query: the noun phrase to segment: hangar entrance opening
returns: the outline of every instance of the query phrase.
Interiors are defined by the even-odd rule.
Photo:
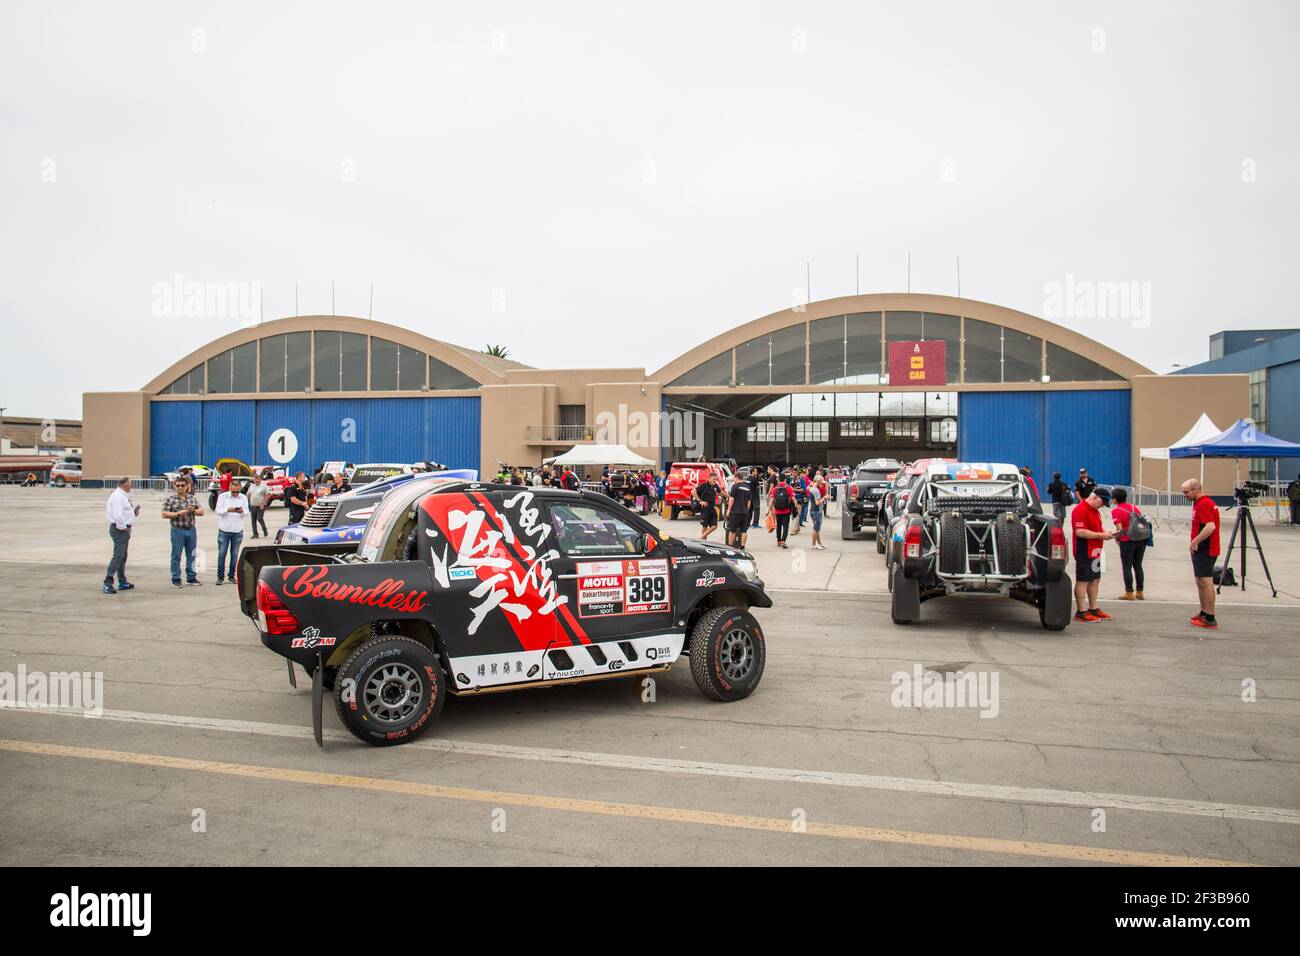
[[[926,457],[956,457],[958,430],[958,400],[956,391],[829,391],[825,392],[673,395],[666,403],[666,411],[697,415],[703,426],[702,445],[705,456],[734,458],[740,465],[809,463],[852,466],[867,458],[886,457],[910,460]],[[685,448],[675,448],[669,457],[687,455]]]

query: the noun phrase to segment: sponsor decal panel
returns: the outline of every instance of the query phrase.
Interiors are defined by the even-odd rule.
[[[471,494],[445,494],[428,497],[421,505],[434,523],[427,531],[433,576],[439,587],[449,587],[452,580],[477,580],[469,595],[474,601],[465,633],[474,637],[491,617],[501,616],[526,650],[545,648],[556,639],[555,614],[569,599],[559,591],[549,563],[560,554],[554,547],[552,527],[544,520],[531,492],[523,491],[505,498],[499,512],[487,497],[470,489]]]
[[[330,579],[331,567],[322,565],[286,567],[282,575],[282,592],[285,597],[325,599],[367,606],[405,613],[418,613],[424,609],[428,591],[407,589],[405,580],[386,577],[374,586],[366,587],[351,583],[345,584]]]
[[[643,614],[666,613],[670,608],[670,591],[667,559],[630,559],[577,563],[579,617],[602,617]]]
[[[333,647],[336,643],[336,637],[322,637],[318,628],[314,627],[308,627],[303,630],[302,636],[293,639],[290,646],[294,649],[313,649],[319,647]]]

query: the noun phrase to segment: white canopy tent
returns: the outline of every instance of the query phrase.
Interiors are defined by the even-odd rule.
[[[654,462],[628,449],[624,444],[583,444],[576,445],[564,454],[545,460],[546,464],[576,467],[585,466],[626,465],[640,467],[654,467]]]
[[[1207,440],[1222,433],[1222,429],[1215,425],[1206,413],[1202,413],[1196,423],[1177,441],[1166,447],[1144,447],[1140,449],[1138,489],[1143,489],[1143,464],[1146,459],[1162,460],[1166,461],[1166,486],[1165,493],[1167,497],[1166,513],[1172,503],[1172,461],[1170,453],[1172,449],[1201,444]],[[1201,457],[1201,480],[1204,481],[1204,457]],[[1159,492],[1157,492],[1157,505],[1159,501]]]

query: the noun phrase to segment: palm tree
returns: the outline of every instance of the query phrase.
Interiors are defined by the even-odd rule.
[[[501,358],[507,358],[509,354],[508,347],[501,345],[487,345],[487,347],[483,350],[485,354]]]

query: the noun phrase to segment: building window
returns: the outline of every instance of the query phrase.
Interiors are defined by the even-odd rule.
[[[200,364],[162,390],[159,394],[203,394],[205,389],[205,364]]]
[[[427,363],[425,353],[378,337],[371,337],[370,389],[376,391],[416,391],[424,388]]]
[[[1268,386],[1268,369],[1260,369],[1249,372],[1250,413],[1257,430],[1267,432],[1268,406],[1267,400]],[[1249,469],[1250,479],[1257,481],[1268,480],[1268,462],[1264,459],[1251,459]]]
[[[953,419],[943,419],[929,422],[930,443],[935,444],[955,444],[957,437],[957,422]]]
[[[247,393],[256,391],[257,357],[257,342],[250,342],[226,351],[207,361],[207,391],[211,394]]]
[[[1050,342],[1047,345],[1047,359],[1046,374],[1050,382],[1087,381],[1109,381],[1120,380],[1120,376],[1095,362]]]
[[[729,386],[732,382],[732,350],[728,350],[707,360],[669,383],[670,388],[683,386],[696,387]]]
[[[315,365],[315,386],[317,391],[363,391],[367,390],[368,354],[368,336],[358,333],[325,331],[314,333]]]
[[[917,441],[920,437],[920,422],[916,420],[898,420],[885,420],[885,436],[887,440],[906,440]]]
[[[1003,382],[1041,382],[1043,373],[1042,338],[1003,328]]]
[[[967,318],[965,322],[965,356],[964,381],[968,383],[998,383],[1002,381],[1002,326]]]
[[[801,443],[810,442],[825,442],[829,440],[829,421],[798,421],[796,425],[796,441]]]
[[[260,371],[259,392],[298,392],[306,390],[310,384],[310,332],[299,332],[266,337],[260,340]]]
[[[786,423],[781,421],[765,421],[748,426],[747,433],[748,441],[752,443],[777,443],[784,442],[786,433]]]
[[[859,420],[855,421],[841,421],[838,426],[841,438],[870,438],[874,436],[874,428],[875,422],[871,420]]]
[[[475,389],[480,387],[478,382],[446,363],[429,355],[428,362],[428,385],[431,390],[462,389]]]
[[[806,380],[806,325],[801,324],[773,332],[771,338],[771,385],[804,385]]]
[[[849,314],[846,318],[845,376],[842,384],[879,385],[881,380],[882,362],[882,313]]]

